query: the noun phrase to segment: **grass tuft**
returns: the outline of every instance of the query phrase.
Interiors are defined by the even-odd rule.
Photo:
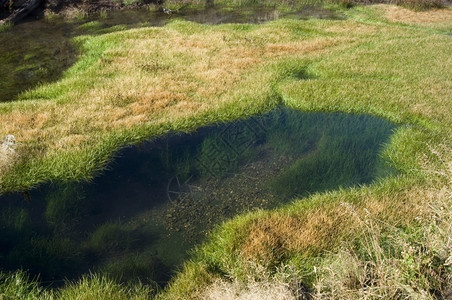
[[[39,286],[37,280],[31,280],[25,272],[21,271],[16,271],[18,272],[7,274],[9,273],[0,273],[0,297],[3,299],[26,299],[35,300],[42,299],[42,300],[53,299],[50,295]]]
[[[140,285],[139,284],[129,287],[119,284],[112,280],[104,276],[94,274],[85,276],[79,281],[71,284],[58,292],[57,297],[58,299],[79,300],[99,300],[103,299],[120,300],[143,300],[148,299],[152,296],[153,292],[151,288],[146,286]]]

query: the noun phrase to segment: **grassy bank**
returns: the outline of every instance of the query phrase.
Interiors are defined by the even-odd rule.
[[[393,136],[383,155],[401,174],[368,186],[315,194],[274,211],[261,211],[240,216],[216,229],[207,243],[199,247],[193,258],[158,297],[164,299],[218,299],[219,295],[263,295],[290,299],[294,293],[309,293],[318,298],[359,299],[376,297],[430,299],[445,297],[451,288],[451,237],[452,120],[450,116],[452,83],[450,49],[451,9],[416,14],[391,6],[346,9],[349,20],[281,20],[262,25],[235,25],[205,26],[176,20],[164,28],[142,28],[96,36],[84,36],[76,39],[84,53],[61,81],[23,93],[15,102],[0,104],[0,136],[14,134],[17,144],[0,152],[0,191],[24,190],[47,180],[87,180],[100,171],[119,147],[162,134],[170,130],[189,131],[206,124],[235,119],[268,110],[280,104],[306,111],[336,111],[372,114],[403,125]],[[104,299],[106,294],[111,299],[145,298],[153,294],[152,288],[144,286],[126,287],[104,278],[87,278],[54,292],[41,289],[20,272],[0,284],[0,294],[14,298]]]

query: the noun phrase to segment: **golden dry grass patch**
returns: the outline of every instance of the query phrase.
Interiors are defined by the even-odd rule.
[[[85,135],[79,134],[73,134],[64,137],[57,141],[56,140],[55,150],[59,150],[78,149],[82,148],[89,140],[89,137]]]
[[[31,145],[40,145],[40,149],[41,155],[43,150],[50,144],[54,144],[55,137],[58,133],[59,130],[55,128],[55,122],[58,122],[59,117],[55,110],[55,105],[52,103],[43,103],[42,108],[44,109],[39,109],[34,113],[30,110],[24,110],[20,108],[7,114],[0,115],[0,124],[2,124],[0,131],[0,136],[5,136],[8,134],[12,134],[17,138],[18,145],[16,153],[17,159],[31,149],[27,148]]]
[[[322,248],[329,241],[328,236],[338,234],[350,220],[346,215],[348,212],[340,208],[333,208],[329,210],[325,209],[318,209],[312,210],[305,215],[274,215],[256,220],[249,230],[249,234],[245,240],[241,248],[241,252],[246,259],[255,260],[263,262],[276,262],[280,260],[285,253],[296,251],[307,253]]]
[[[307,209],[291,215],[277,212],[267,217],[257,219],[250,227],[247,235],[240,247],[240,251],[245,259],[261,263],[266,262],[277,263],[283,258],[285,254],[297,252],[304,255],[310,255],[319,251],[332,250],[338,243],[353,237],[359,237],[367,223],[367,220],[374,219],[384,220],[390,224],[407,224],[420,217],[426,217],[429,213],[429,209],[426,205],[432,195],[428,189],[413,187],[413,188],[386,195],[377,198],[371,194],[359,194],[360,202],[355,204],[347,201],[347,197],[342,196],[334,204],[317,206],[313,209]]]
[[[376,5],[376,7],[383,12],[386,19],[392,22],[405,23],[405,24],[426,26],[431,27],[438,29],[448,29],[452,28],[452,8],[435,9],[431,9],[426,11],[415,11],[404,8],[399,6],[385,5]]]
[[[200,50],[213,46],[204,40],[200,42],[201,36],[194,36],[195,40],[191,37],[179,37],[175,43],[178,52],[182,51],[179,46],[183,45],[185,55],[191,54],[193,62],[185,69],[179,66],[169,67],[165,69],[163,74],[143,74],[137,72],[136,63],[137,59],[142,59],[152,51],[152,42],[139,40],[134,46],[129,39],[126,53],[118,53],[102,71],[103,74],[115,73],[124,74],[112,80],[101,78],[94,88],[76,96],[70,105],[66,105],[64,109],[68,112],[67,117],[53,120],[61,126],[70,123],[77,123],[80,119],[89,120],[95,128],[102,124],[118,124],[121,118],[127,117],[131,114],[150,115],[182,102],[187,103],[195,101],[213,102],[216,97],[230,90],[233,85],[239,82],[243,75],[264,62],[260,49],[248,46],[229,47],[211,55],[209,64],[205,59],[200,59],[206,54]],[[307,42],[272,45],[268,46],[265,56],[283,56],[291,54],[303,54],[333,45],[337,42],[315,39],[312,46]],[[31,126],[37,128],[42,128],[42,124],[35,125],[33,119],[41,114],[39,107],[33,115],[21,114],[23,120],[15,123],[22,127]],[[174,38],[169,40],[164,48],[174,55]],[[146,121],[141,118],[136,118],[140,122]],[[128,125],[135,125],[131,120]]]

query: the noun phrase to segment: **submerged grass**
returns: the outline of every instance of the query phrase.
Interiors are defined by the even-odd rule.
[[[305,111],[336,111],[373,114],[404,125],[397,130],[382,154],[401,174],[368,186],[315,194],[274,211],[259,211],[238,217],[220,226],[212,233],[208,242],[198,248],[192,259],[157,299],[214,299],[218,293],[230,293],[232,300],[253,293],[260,295],[269,289],[281,291],[281,295],[308,293],[314,297],[335,299],[424,298],[446,297],[451,289],[451,203],[452,121],[450,110],[452,84],[450,51],[451,37],[437,32],[450,30],[450,9],[434,12],[447,19],[438,26],[427,21],[410,22],[391,17],[392,5],[349,9],[349,20],[281,20],[262,25],[237,25],[205,26],[176,20],[164,28],[143,28],[77,39],[85,52],[62,80],[22,94],[16,102],[0,104],[0,136],[14,134],[19,144],[14,163],[0,175],[0,191],[24,190],[46,180],[86,180],[102,169],[119,147],[173,130],[189,131],[206,124],[230,120],[265,111],[281,103]],[[20,273],[2,276],[24,278],[12,293],[23,290],[32,298],[83,299],[147,299],[154,292],[148,287],[139,284],[129,288],[101,276],[87,277],[50,295]],[[6,281],[0,285],[0,292],[9,297],[12,285]],[[263,284],[256,290],[256,281]]]

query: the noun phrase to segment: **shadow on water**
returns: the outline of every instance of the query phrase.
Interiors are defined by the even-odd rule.
[[[0,245],[1,269],[13,270],[22,268],[39,275],[43,281],[55,285],[65,278],[74,279],[87,271],[104,272],[123,281],[139,280],[143,282],[152,281],[164,285],[188,256],[187,252],[203,240],[208,232],[216,225],[238,214],[257,209],[267,209],[276,207],[312,193],[365,184],[392,172],[378,156],[396,126],[385,121],[365,115],[307,113],[281,108],[262,116],[256,116],[236,122],[201,128],[190,134],[173,134],[136,146],[123,149],[105,173],[88,184],[72,183],[48,184],[34,190],[26,197],[22,195],[5,195],[0,200]]]
[[[60,77],[63,71],[72,65],[75,61],[77,52],[70,40],[72,25],[62,23],[58,25],[43,21],[34,21],[21,23],[6,31],[0,33],[0,73],[2,77],[0,81],[0,103],[14,100],[18,94],[39,84],[56,80]]]
[[[255,6],[231,10],[224,7],[208,5],[203,9],[186,9],[174,12],[169,15],[159,11],[151,11],[147,9],[140,9],[115,11],[70,21],[65,21],[58,17],[51,19],[29,19],[2,32],[0,27],[0,72],[2,76],[0,82],[0,102],[14,101],[17,95],[40,84],[51,82],[59,79],[65,70],[71,66],[76,60],[78,52],[71,41],[73,37],[85,34],[100,34],[137,27],[162,26],[173,18],[180,18],[206,24],[235,23],[261,23],[283,17],[305,18],[309,17],[324,18],[340,18],[335,12],[315,7],[310,7],[294,13],[282,13],[275,9]]]

